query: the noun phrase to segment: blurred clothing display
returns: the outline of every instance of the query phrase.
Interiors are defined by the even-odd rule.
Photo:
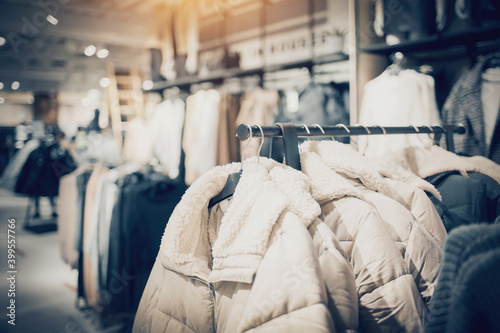
[[[218,136],[219,114],[219,106],[220,94],[215,90],[212,89],[207,91],[201,90],[188,97],[186,103],[186,113],[182,146],[185,152],[185,170],[186,174],[185,179],[186,184],[190,185],[200,176],[212,168],[217,165],[217,150]]]
[[[419,73],[413,69],[400,70],[396,76],[388,70],[366,84],[361,107],[359,122],[363,125],[370,126],[374,125],[385,126],[419,126],[440,123],[440,118],[435,99],[434,80],[431,76]],[[389,152],[411,147],[424,147],[432,144],[432,139],[419,135],[398,135],[384,136],[360,136],[358,144],[361,150],[367,157],[380,157]]]
[[[153,157],[156,158],[167,174],[170,178],[174,179],[179,176],[181,166],[182,144],[182,134],[184,125],[185,113],[185,102],[178,97],[173,100],[166,99],[155,107],[150,123],[151,132],[148,135],[152,138],[153,150]]]

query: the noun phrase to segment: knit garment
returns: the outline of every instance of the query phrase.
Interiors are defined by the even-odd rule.
[[[500,299],[498,296],[500,293],[500,247],[494,248],[496,249],[470,257],[462,266],[457,277],[457,282],[455,286],[455,291],[456,297],[449,310],[449,320],[447,325],[446,332],[454,333],[463,332],[480,332],[484,333],[493,332],[500,332]]]
[[[449,235],[444,245],[444,254],[441,266],[437,287],[434,293],[430,308],[430,313],[426,325],[426,332],[441,332],[445,331],[446,326],[450,319],[450,306],[455,303],[456,293],[456,283],[457,275],[460,269],[467,260],[472,257],[500,247],[500,225],[496,224],[492,225],[479,224],[481,225],[462,226],[452,231]]]

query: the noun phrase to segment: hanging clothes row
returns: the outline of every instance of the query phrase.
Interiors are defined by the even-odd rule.
[[[311,83],[296,92],[294,104],[298,107],[289,113],[290,99],[287,92],[261,88],[254,83],[245,89],[236,89],[228,83],[216,88],[200,89],[190,95],[169,91],[165,100],[158,104],[146,119],[138,118],[129,123],[124,141],[123,156],[125,161],[144,163],[155,160],[164,168],[164,172],[172,178],[182,177],[189,186],[200,176],[215,166],[239,161],[241,148],[234,134],[238,125],[244,123],[254,123],[265,127],[283,119],[306,120],[315,120],[325,124],[348,123],[348,110],[345,103],[348,95],[347,86],[342,84],[321,84]],[[259,145],[259,140],[252,140],[246,151],[250,154],[255,154]],[[263,149],[266,155],[271,151],[271,145],[269,141]]]
[[[59,202],[60,216],[58,223],[61,254],[64,261],[79,271],[78,284],[78,297],[100,313],[115,314],[134,314],[153,263],[166,221],[186,189],[185,185],[181,182],[171,180],[168,176],[143,165],[128,163],[116,167],[100,164],[83,166],[62,178],[60,187],[61,197]]]
[[[195,330],[203,331],[267,329],[275,331],[304,331],[314,328],[318,331],[403,331],[422,332],[436,286],[442,255],[441,247],[447,234],[445,226],[426,191],[440,198],[439,192],[432,184],[403,168],[385,168],[344,144],[333,141],[306,141],[296,148],[301,163],[296,169],[264,157],[247,158],[242,162],[215,167],[196,180],[186,192],[167,223],[158,255],[140,303],[134,326],[134,332]],[[287,128],[251,126],[250,135],[263,132],[264,139],[270,131],[281,137]],[[229,182],[236,182],[233,195],[212,205],[208,203],[225,188]],[[430,133],[434,129],[408,127],[404,133]],[[337,127],[337,133],[348,130],[369,132],[364,127]],[[295,131],[312,132],[314,126],[296,127]],[[237,181],[229,176],[239,172],[240,176]],[[334,135],[326,130],[322,136]],[[325,131],[317,126],[314,131]]]

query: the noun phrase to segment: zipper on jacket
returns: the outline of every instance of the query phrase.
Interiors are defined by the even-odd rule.
[[[217,332],[217,327],[215,315],[216,305],[215,292],[214,288],[212,284],[205,281],[197,277],[193,276],[187,276],[187,277],[198,281],[208,286],[210,290],[210,294],[213,304],[213,315],[212,313],[213,328],[214,332]]]

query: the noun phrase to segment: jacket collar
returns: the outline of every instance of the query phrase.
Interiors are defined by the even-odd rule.
[[[300,147],[302,152],[309,152],[316,153],[324,163],[328,167],[336,172],[345,174],[347,177],[359,179],[368,189],[386,194],[388,184],[373,166],[373,164],[364,156],[353,149],[350,145],[341,143],[334,141],[305,141]]]
[[[331,169],[321,158],[316,152],[302,152],[300,156],[301,160],[302,172],[308,176],[311,189],[311,194],[316,201],[320,203],[326,200],[331,200],[347,196],[362,198],[362,193],[341,176]]]
[[[196,180],[186,192],[170,217],[163,236],[159,254],[159,258],[165,268],[210,282],[225,281],[236,281],[250,283],[269,244],[270,236],[273,228],[283,212],[290,211],[299,217],[307,228],[320,213],[320,207],[310,195],[307,176],[296,170],[272,160],[261,157],[259,163],[255,157],[244,161],[243,171],[230,205],[222,219],[216,240],[211,247],[208,239],[207,222],[209,216],[208,207],[209,200],[221,191],[229,174],[236,172],[241,168],[239,163],[216,167]],[[212,269],[209,264],[213,256]]]

